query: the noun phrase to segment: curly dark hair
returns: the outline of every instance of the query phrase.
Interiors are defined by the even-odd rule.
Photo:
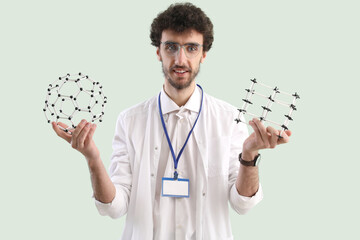
[[[204,39],[203,46],[203,51],[209,51],[212,45],[214,39],[213,34],[213,25],[211,21],[207,16],[201,9],[190,3],[177,3],[169,6],[168,9],[163,12],[159,13],[152,23],[150,33],[151,44],[156,47],[159,47],[163,30],[172,30],[179,33],[185,32],[186,30],[193,29],[202,34]]]

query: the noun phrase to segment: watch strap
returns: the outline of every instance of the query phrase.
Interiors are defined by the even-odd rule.
[[[239,160],[242,165],[247,166],[257,166],[257,164],[256,164],[259,158],[260,158],[260,154],[257,155],[254,159],[255,160],[247,161],[242,159],[242,153],[240,153],[239,156]]]

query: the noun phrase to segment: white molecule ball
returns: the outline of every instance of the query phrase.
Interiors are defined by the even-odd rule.
[[[87,120],[89,122],[102,122],[102,118],[104,114],[104,110],[107,99],[103,93],[103,88],[100,83],[90,79],[87,75],[83,75],[82,73],[71,75],[67,73],[65,77],[60,77],[48,86],[45,104],[43,111],[48,123],[55,122],[62,122],[68,126],[67,128],[59,127],[67,132],[75,128],[78,123],[83,119]]]

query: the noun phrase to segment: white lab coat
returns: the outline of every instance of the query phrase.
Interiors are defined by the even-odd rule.
[[[248,135],[247,127],[243,124],[236,124],[234,120],[237,116],[237,110],[232,106],[204,93],[203,108],[197,124],[193,132],[200,153],[201,159],[197,161],[196,204],[196,239],[212,240],[233,239],[229,215],[228,201],[237,213],[244,214],[261,200],[263,196],[261,186],[256,194],[252,198],[240,196],[236,190],[235,183],[239,168],[238,156],[242,149],[242,144]],[[110,168],[110,176],[116,188],[116,195],[112,203],[104,204],[95,200],[96,205],[100,214],[116,218],[120,217],[127,213],[126,222],[122,237],[123,240],[149,240],[153,238],[153,209],[155,196],[156,176],[162,141],[166,141],[159,114],[156,96],[123,112],[118,117],[113,145],[113,152]]]

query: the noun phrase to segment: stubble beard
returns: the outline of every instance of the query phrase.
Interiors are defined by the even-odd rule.
[[[185,66],[176,66],[178,65],[168,68],[170,69],[165,69],[164,65],[162,62],[162,67],[163,73],[165,77],[172,87],[173,87],[178,90],[185,89],[189,87],[195,79],[198,74],[200,70],[200,64],[199,62],[199,67],[193,71],[192,69],[184,67]],[[170,73],[171,72],[172,72],[174,68],[183,68],[188,70],[190,74],[189,78],[186,82],[181,84],[174,81],[175,80],[171,78]]]

